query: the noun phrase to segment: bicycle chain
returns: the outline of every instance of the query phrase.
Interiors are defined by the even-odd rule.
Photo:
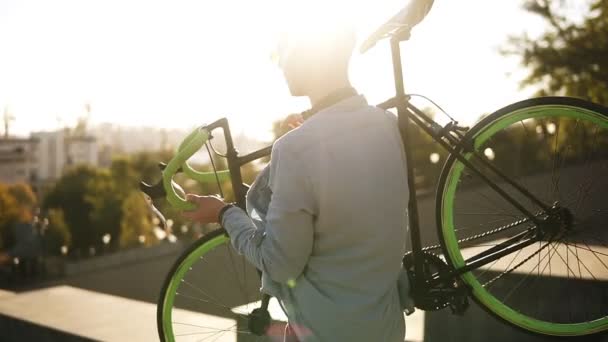
[[[509,229],[521,224],[522,224],[527,222],[531,220],[529,218],[525,218],[497,228],[493,230],[487,231],[483,233],[472,236],[458,240],[458,244],[481,238],[498,233],[507,229]],[[422,248],[422,251],[427,251],[435,249],[441,248],[441,245],[435,245]]]
[[[497,228],[486,232],[458,240],[459,244],[481,238],[498,233],[502,231],[506,230],[530,221],[530,218],[524,218],[505,225]],[[488,286],[502,277],[514,271],[520,267],[525,263],[535,256],[548,246],[551,244],[548,243],[519,263],[512,268],[500,274],[482,285],[484,287]],[[426,251],[441,248],[441,245],[435,245],[431,246],[425,247],[421,250]]]

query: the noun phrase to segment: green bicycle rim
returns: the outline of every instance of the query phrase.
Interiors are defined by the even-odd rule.
[[[575,323],[556,323],[538,320],[516,311],[504,304],[484,288],[471,271],[461,275],[461,279],[471,287],[472,294],[479,302],[496,315],[509,322],[527,330],[542,334],[558,336],[577,336],[597,333],[608,329],[608,316],[587,322]],[[497,132],[517,122],[530,118],[567,117],[588,121],[608,129],[608,118],[591,110],[574,105],[558,104],[534,105],[533,102],[530,106],[508,113],[489,123],[478,131],[473,137],[476,151],[485,142]],[[456,236],[453,218],[454,200],[457,186],[465,166],[460,162],[455,160],[453,165],[446,179],[446,184],[444,188],[441,209],[442,230],[444,247],[446,253],[455,268],[463,267],[465,263]],[[472,152],[464,155],[467,159],[471,158]]]
[[[162,308],[159,317],[161,319],[162,329],[162,334],[161,339],[166,342],[175,342],[172,321],[172,310],[179,285],[191,266],[203,256],[215,248],[230,241],[229,237],[225,233],[221,233],[204,242],[193,250],[188,253],[175,269],[171,278],[164,288],[162,302]]]

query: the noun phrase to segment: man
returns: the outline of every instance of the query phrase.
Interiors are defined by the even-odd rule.
[[[217,197],[188,195],[188,200],[198,204],[197,210],[184,213],[187,218],[204,223],[220,222],[228,232],[236,250],[263,272],[262,291],[277,297],[286,309],[290,328],[286,332],[301,341],[404,341],[405,327],[397,286],[406,239],[408,192],[404,152],[394,115],[368,105],[364,97],[353,90],[348,77],[348,65],[355,43],[354,33],[344,30],[316,36],[288,36],[281,48],[279,61],[292,96],[308,96],[313,108],[303,115],[303,123],[276,141],[273,147],[270,166],[261,173],[248,194],[248,212],[251,204],[261,214],[261,223],[256,226],[243,210],[228,205]]]

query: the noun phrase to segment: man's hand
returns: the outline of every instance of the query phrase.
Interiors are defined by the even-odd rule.
[[[300,126],[304,121],[301,115],[302,114],[291,114],[286,117],[286,118],[282,123],[282,128],[287,131],[294,129]]]
[[[220,210],[227,204],[220,198],[216,196],[201,196],[187,193],[186,198],[189,202],[194,203],[197,207],[196,209],[189,211],[183,211],[182,216],[190,220],[204,224],[211,223],[217,223]]]

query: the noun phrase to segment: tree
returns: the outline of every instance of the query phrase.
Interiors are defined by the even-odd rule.
[[[60,255],[62,246],[71,247],[71,236],[69,228],[65,221],[64,213],[62,209],[50,209],[47,214],[48,218],[48,225],[44,233],[44,239],[45,249],[49,255]]]
[[[122,205],[122,219],[120,223],[120,247],[126,247],[135,246],[143,243],[148,246],[157,242],[156,236],[153,233],[153,225],[150,215],[150,211],[141,194],[133,191],[125,200]],[[143,242],[139,239],[143,236]]]
[[[8,247],[11,243],[12,237],[12,231],[10,228],[19,216],[19,211],[18,207],[17,202],[14,197],[10,194],[8,186],[0,182],[0,248],[4,249]]]
[[[565,15],[564,1],[546,0],[526,0],[523,5],[526,10],[543,18],[548,25],[547,30],[539,37],[532,38],[526,35],[519,37],[510,37],[509,46],[503,53],[521,56],[521,63],[529,69],[529,75],[523,80],[522,85],[540,85],[538,95],[561,94],[587,99],[604,105],[608,104],[608,0],[594,0],[590,1],[589,11],[581,22],[575,22]]]
[[[13,237],[12,228],[16,222],[28,222],[32,220],[33,210],[37,201],[36,196],[29,185],[23,183],[19,183],[8,186],[0,183],[0,247],[5,248],[12,244]]]
[[[64,215],[65,222],[69,228],[72,239],[72,250],[81,255],[85,254],[89,247],[94,247],[101,244],[101,236],[92,229],[94,225],[91,214],[95,208],[94,201],[90,200],[96,196],[95,191],[104,188],[110,173],[106,170],[93,168],[93,167],[81,165],[69,170],[61,177],[53,188],[48,193],[43,203],[43,209],[61,209]]]
[[[121,205],[131,189],[122,187],[116,181],[116,177],[107,170],[103,172],[86,184],[84,200],[90,205],[91,209],[89,216],[90,221],[89,232],[93,242],[92,247],[105,247],[102,240],[105,235],[110,235],[109,249],[113,249],[118,248],[118,238],[120,234],[120,224],[122,217]]]
[[[27,206],[31,207],[35,206],[37,202],[37,198],[32,189],[28,184],[22,183],[16,183],[18,184],[11,185],[8,190],[9,192],[17,202],[19,204],[23,206]]]

